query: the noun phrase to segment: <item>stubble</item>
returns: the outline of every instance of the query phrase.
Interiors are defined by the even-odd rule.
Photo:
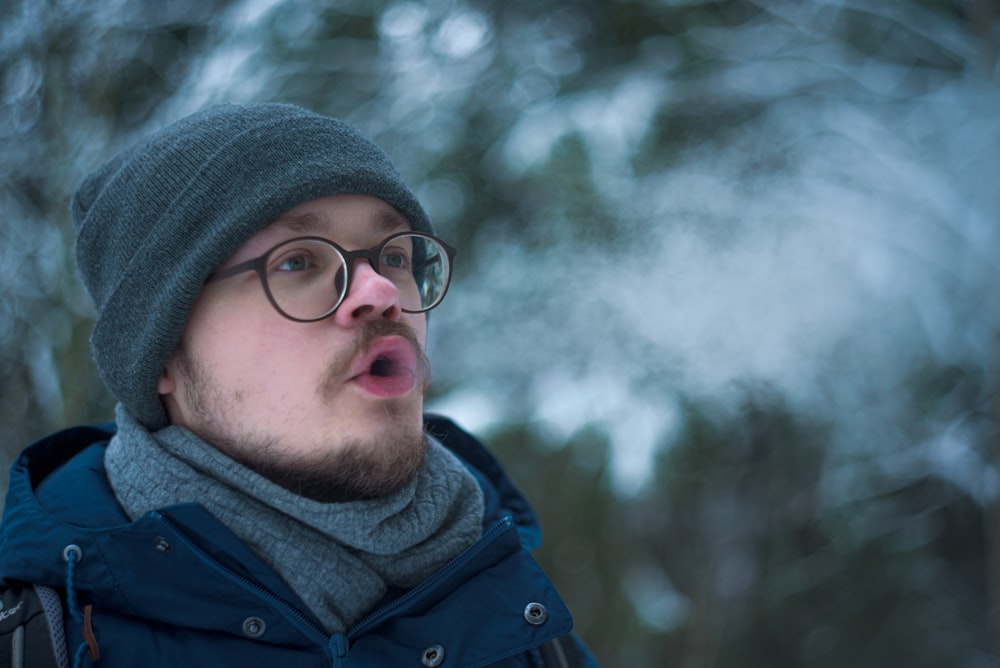
[[[213,383],[205,365],[181,343],[176,356],[178,373],[186,379],[193,419],[188,428],[198,436],[236,461],[294,494],[323,503],[333,503],[380,498],[395,493],[411,481],[423,463],[427,446],[421,419],[415,420],[397,401],[383,402],[385,412],[383,428],[376,438],[343,440],[335,434],[315,434],[317,442],[305,447],[289,447],[278,434],[255,432],[232,425],[226,416],[237,414],[238,392],[227,395]],[[397,335],[408,340],[417,354],[420,391],[425,391],[429,377],[429,363],[411,328],[399,323],[377,320],[361,329],[350,350],[337,356],[328,366],[317,388],[318,397],[323,401],[333,401],[339,384],[354,358],[380,336]]]

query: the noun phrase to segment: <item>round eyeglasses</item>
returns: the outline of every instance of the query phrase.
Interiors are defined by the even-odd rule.
[[[326,318],[338,308],[349,292],[353,265],[360,259],[366,259],[375,272],[391,281],[399,291],[400,307],[406,313],[420,313],[432,309],[442,301],[450,283],[452,261],[458,251],[441,240],[425,233],[403,232],[391,235],[374,248],[348,251],[329,240],[319,237],[299,237],[282,242],[258,257],[210,275],[206,282],[222,280],[252,270],[257,272],[269,301],[280,314],[293,321],[312,322]]]

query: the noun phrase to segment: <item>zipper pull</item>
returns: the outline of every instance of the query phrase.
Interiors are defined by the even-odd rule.
[[[335,633],[330,639],[328,644],[334,655],[334,667],[338,668],[342,667],[347,657],[349,650],[349,644],[346,635],[342,633]]]

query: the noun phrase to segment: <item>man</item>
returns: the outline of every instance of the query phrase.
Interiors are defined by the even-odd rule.
[[[117,156],[85,180],[73,199],[77,263],[98,310],[92,342],[97,368],[119,402],[114,427],[77,427],[29,446],[13,467],[0,542],[0,664],[104,666],[487,666],[592,665],[593,661],[572,635],[570,613],[528,552],[540,539],[535,515],[492,457],[471,437],[443,418],[422,415],[429,368],[424,352],[428,312],[447,292],[455,249],[435,237],[423,209],[379,148],[349,126],[290,105],[218,106],[179,121]]]

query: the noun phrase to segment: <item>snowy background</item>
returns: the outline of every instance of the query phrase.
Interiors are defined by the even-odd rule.
[[[441,236],[459,246],[458,277],[431,325],[432,408],[455,418],[493,445],[541,509],[549,539],[540,555],[576,612],[578,629],[608,665],[968,665],[995,665],[1000,622],[1000,491],[997,381],[1000,370],[1000,98],[997,66],[998,4],[993,0],[653,2],[344,2],[233,0],[166,2],[7,2],[0,19],[0,431],[7,462],[31,439],[75,422],[109,419],[112,405],[89,360],[90,301],[76,279],[67,202],[79,180],[102,160],[151,130],[215,101],[290,101],[348,120],[372,135],[393,157],[428,209]]]

